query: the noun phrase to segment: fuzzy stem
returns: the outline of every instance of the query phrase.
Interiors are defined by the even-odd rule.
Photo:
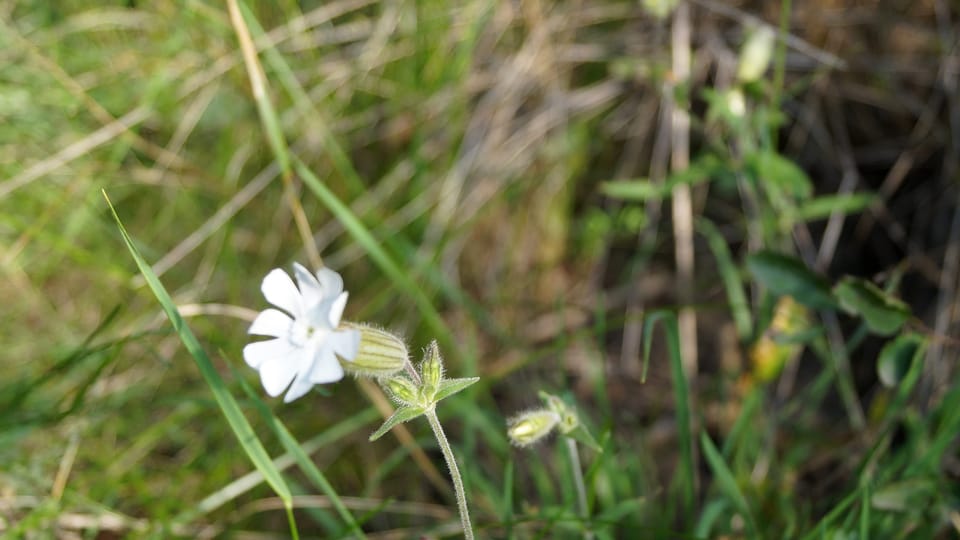
[[[570,464],[577,494],[578,504],[581,516],[586,521],[589,517],[589,510],[587,502],[586,491],[576,442],[573,438],[565,437],[566,441]],[[588,526],[584,532],[584,540],[592,540],[594,537]]]
[[[434,409],[432,408],[424,413],[429,422],[446,461],[454,487],[457,503],[465,538],[468,540],[473,540],[473,535],[463,482],[451,447],[447,439]]]

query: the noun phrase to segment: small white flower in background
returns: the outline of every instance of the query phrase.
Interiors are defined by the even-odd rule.
[[[247,333],[275,338],[248,344],[243,348],[243,356],[248,365],[259,371],[262,383],[267,393],[275,398],[289,386],[283,402],[290,402],[304,395],[316,384],[330,383],[343,379],[344,371],[339,360],[352,361],[357,355],[360,342],[360,332],[353,328],[339,328],[348,295],[343,289],[343,281],[339,274],[326,268],[319,269],[315,276],[300,264],[294,263],[295,283],[282,269],[274,269],[263,280],[261,290],[269,303],[283,310],[269,308],[260,312]]]

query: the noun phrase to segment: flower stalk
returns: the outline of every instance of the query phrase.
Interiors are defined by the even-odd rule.
[[[577,494],[578,505],[581,517],[586,521],[589,517],[589,511],[584,480],[576,440],[565,436],[568,453],[571,471],[574,481],[575,487]],[[584,533],[584,540],[593,540],[594,536],[592,532],[587,528]]]
[[[428,346],[418,371],[407,359],[405,374],[381,380],[381,385],[399,406],[392,416],[386,420],[382,426],[369,437],[371,441],[378,439],[395,426],[419,416],[426,416],[443,454],[453,483],[459,513],[465,537],[469,540],[474,539],[462,478],[452,449],[436,414],[436,404],[441,400],[463,390],[476,382],[478,377],[445,379],[443,365],[436,340]]]
[[[455,457],[434,409],[430,408],[425,414],[440,447],[448,467],[453,484],[459,513],[465,537],[468,540],[474,540],[473,532],[466,500],[466,495],[462,479]]]

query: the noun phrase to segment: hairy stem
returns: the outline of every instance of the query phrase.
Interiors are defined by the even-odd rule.
[[[574,480],[580,514],[583,519],[587,520],[589,516],[589,508],[587,502],[586,492],[576,440],[565,436],[572,474]],[[584,540],[592,540],[594,537],[588,526],[584,533]]]
[[[471,540],[474,538],[467,505],[465,492],[462,480],[455,457],[436,414],[435,410],[432,408],[424,414],[428,420],[446,461],[454,487],[457,503],[465,538]]]

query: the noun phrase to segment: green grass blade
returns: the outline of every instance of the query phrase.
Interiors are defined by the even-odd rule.
[[[738,335],[741,340],[749,339],[753,332],[753,325],[749,307],[738,269],[734,263],[726,241],[712,222],[706,219],[698,219],[696,224],[701,233],[705,236],[716,260],[724,283],[730,308],[737,330]]]
[[[684,508],[688,516],[692,515],[695,496],[693,452],[689,390],[683,367],[677,318],[675,313],[666,311],[657,311],[647,316],[644,322],[643,335],[644,346],[643,375],[644,381],[649,363],[653,332],[657,322],[662,321],[666,334],[670,364],[674,388],[674,394],[678,428],[678,436],[681,460],[676,478],[681,490]]]
[[[209,386],[217,403],[246,454],[267,482],[282,500],[289,513],[292,508],[292,499],[291,492],[256,434],[195,336],[186,324],[169,294],[135,246],[104,190],[104,196],[128,250],[135,261],[147,284],[157,299],[184,345],[194,359],[202,375]]]
[[[329,499],[334,508],[356,537],[361,538],[367,538],[354,517],[346,507],[336,491],[314,462],[301,444],[293,435],[285,425],[269,408],[250,386],[246,382],[241,380],[241,385],[245,393],[274,432],[287,452],[291,455],[308,479],[316,485]]]
[[[824,532],[842,517],[847,510],[856,502],[861,499],[861,487],[848,495],[834,506],[801,540],[813,540],[817,538],[824,538]]]
[[[297,174],[318,198],[327,207],[388,277],[412,298],[419,309],[419,313],[447,354],[453,356],[459,354],[449,329],[428,297],[400,267],[374,237],[367,226],[332,192],[318,178],[303,162],[294,157],[294,168]]]
[[[712,471],[720,489],[733,503],[743,516],[748,530],[748,537],[754,538],[758,537],[758,531],[747,501],[730,470],[719,451],[705,432],[701,434],[701,444],[705,458]]]
[[[309,113],[310,129],[318,134],[324,150],[330,158],[332,164],[354,194],[362,193],[365,188],[363,183],[348,155],[329,128],[329,120],[323,116],[299,81],[294,71],[274,46],[263,49],[264,59],[277,78],[279,83],[296,104],[297,109]],[[284,154],[277,154],[278,161],[282,166],[285,160],[289,160],[288,151],[285,145],[280,119],[268,99],[265,104],[265,110],[261,112],[265,127],[269,129],[271,141],[278,139],[278,143],[271,143],[277,153],[282,147]],[[250,9],[244,2],[237,2],[244,19],[255,39],[262,37],[263,29]]]

